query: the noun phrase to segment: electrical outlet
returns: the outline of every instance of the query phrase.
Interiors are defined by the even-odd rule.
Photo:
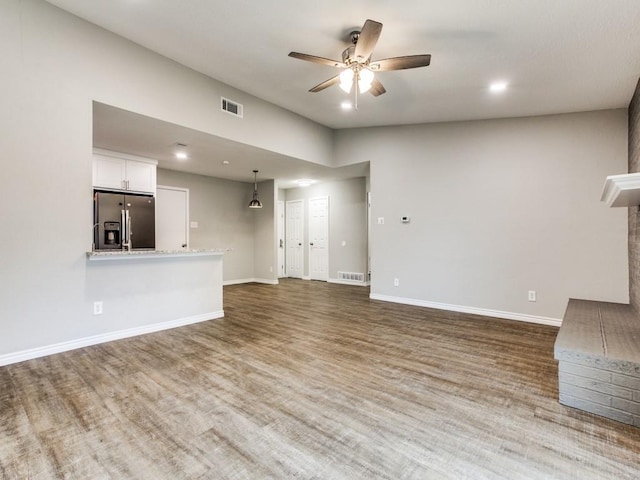
[[[379,225],[383,225],[384,223],[384,217],[379,217],[377,218],[377,222]]]
[[[528,291],[528,300],[531,302],[535,302],[536,300],[536,291],[532,290]]]
[[[398,287],[399,285],[399,280],[398,278],[394,278],[393,283],[395,287]]]
[[[103,302],[101,301],[95,301],[93,305],[93,315],[102,315],[103,313]]]
[[[273,266],[270,266],[269,269],[270,273],[273,273]]]

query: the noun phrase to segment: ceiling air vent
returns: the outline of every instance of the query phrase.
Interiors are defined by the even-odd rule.
[[[221,97],[221,109],[226,112],[235,116],[242,118],[243,116],[243,105],[231,100]]]

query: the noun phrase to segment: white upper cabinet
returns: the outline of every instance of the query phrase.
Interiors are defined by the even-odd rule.
[[[156,174],[157,162],[153,160],[140,158],[114,152],[102,151],[95,148],[93,158],[93,187],[114,190],[156,194]]]
[[[126,180],[127,190],[145,192],[155,193],[156,189],[156,164],[129,160],[126,160]]]
[[[97,155],[94,154],[93,161],[93,186],[98,187],[112,189],[125,189],[126,169],[126,160],[119,158],[109,157]]]

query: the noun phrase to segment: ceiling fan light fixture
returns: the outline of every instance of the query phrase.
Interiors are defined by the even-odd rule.
[[[374,77],[374,75],[372,71],[366,68],[362,68],[358,73],[358,85],[360,93],[364,93],[368,91],[371,87]]]
[[[310,62],[342,69],[342,72],[311,88],[309,92],[316,93],[332,86],[337,85],[348,94],[352,91],[353,85],[357,80],[358,84],[354,92],[354,109],[358,109],[357,98],[359,93],[368,92],[375,97],[385,94],[386,90],[379,80],[373,76],[375,72],[411,69],[430,66],[431,54],[409,55],[398,57],[393,57],[371,62],[372,54],[377,43],[383,26],[381,23],[367,18],[361,30],[352,31],[350,35],[351,43],[342,53],[342,62],[327,58],[291,51],[288,56]]]
[[[253,197],[248,206],[249,208],[256,209],[260,209],[262,208],[262,204],[258,198],[257,181],[257,176],[258,170],[253,170],[254,176],[254,186]]]
[[[339,76],[340,78],[340,83],[339,85],[341,89],[347,93],[350,93],[353,83],[354,76],[354,72],[352,68],[347,68],[341,72]]]

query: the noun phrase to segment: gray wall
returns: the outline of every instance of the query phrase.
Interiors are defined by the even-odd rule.
[[[629,262],[630,302],[637,311],[640,311],[640,224],[639,220],[640,208],[635,206],[628,209],[628,214],[629,236],[628,242]],[[640,172],[640,80],[629,106],[629,119],[628,128],[629,132],[628,143],[629,154],[628,161],[628,173]]]
[[[325,196],[329,196],[329,279],[336,279],[338,271],[367,273],[367,222],[365,178],[355,178],[342,181],[322,183],[303,188],[286,189],[286,201],[305,199],[305,223],[304,234],[305,246],[309,242],[307,221],[309,217],[308,202],[310,198]],[[308,249],[304,248],[304,276],[308,275]],[[344,240],[346,246],[341,246]]]
[[[247,207],[252,195],[253,185],[244,183],[162,169],[158,169],[158,185],[189,188],[189,196],[190,221],[198,221],[198,228],[189,230],[190,248],[200,249],[221,248],[229,249],[224,258],[223,281],[229,281],[254,278],[254,244],[255,214]]]
[[[626,211],[607,208],[599,199],[605,176],[626,171],[627,145],[627,110],[606,111],[528,118],[350,130],[336,132],[336,148],[338,164],[371,160],[372,222],[371,244],[372,266],[372,294],[448,305],[560,319],[569,297],[620,302],[628,301]],[[527,302],[527,290],[537,290],[538,302]],[[411,216],[410,225],[399,222],[402,215]],[[377,225],[377,217],[384,217],[385,225]],[[393,279],[398,278],[401,284],[394,288]]]

